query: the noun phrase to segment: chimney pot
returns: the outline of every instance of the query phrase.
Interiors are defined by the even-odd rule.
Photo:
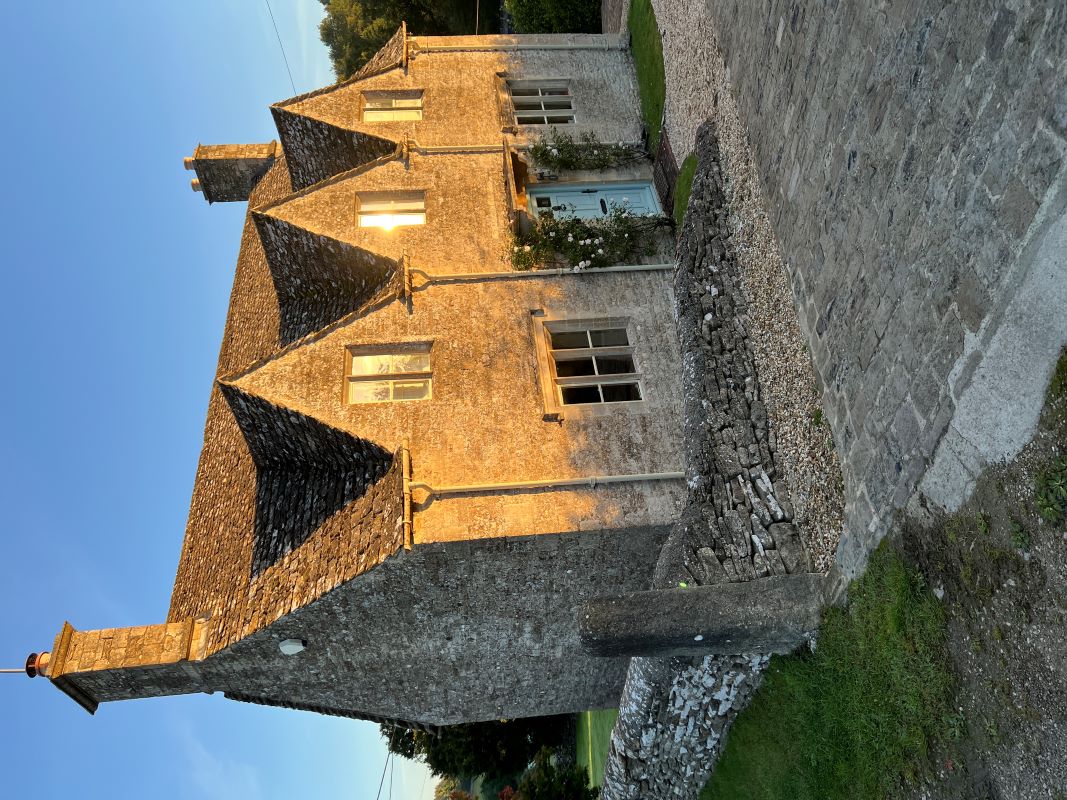
[[[202,190],[201,184],[199,178],[195,178],[191,180],[191,186],[194,192],[201,192]]]
[[[47,669],[50,659],[50,652],[43,652],[41,653],[31,653],[26,661],[25,670],[28,676],[32,678],[40,675],[47,676]]]
[[[195,159],[192,157],[184,157],[183,162],[184,168],[187,170],[191,170],[195,169]]]

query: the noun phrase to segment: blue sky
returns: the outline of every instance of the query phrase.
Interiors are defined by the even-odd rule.
[[[189,501],[245,209],[243,204],[209,204],[191,190],[181,161],[199,143],[260,142],[275,138],[267,105],[293,94],[263,0],[187,0],[181,3],[62,1],[8,6],[0,50],[5,104],[0,130],[6,186],[0,204],[4,248],[0,325],[7,345],[0,405],[0,501],[4,509],[4,557],[0,562],[0,667],[20,667],[29,651],[47,649],[65,619],[82,629],[158,623],[165,619]],[[195,696],[106,704],[92,718],[44,680],[0,674],[0,796],[98,798],[374,798],[386,759],[376,725],[234,703],[217,696]],[[298,93],[333,80],[317,31],[322,8],[318,0],[272,0]],[[396,761],[392,798],[429,798],[434,782],[421,767]]]

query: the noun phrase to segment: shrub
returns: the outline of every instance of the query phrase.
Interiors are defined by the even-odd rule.
[[[512,796],[516,800],[596,800],[599,796],[599,789],[589,787],[587,771],[577,764],[566,767],[558,767],[551,762],[551,751],[544,747],[536,756],[533,766],[525,775]]]
[[[601,3],[590,0],[505,0],[505,7],[513,19],[516,31],[521,33],[601,33]]]
[[[574,216],[569,206],[553,206],[553,214],[541,216],[532,231],[516,236],[510,256],[513,268],[521,270],[562,267],[578,271],[590,268],[595,269],[623,263],[633,263],[634,259],[652,252],[654,230],[671,223],[667,218],[656,215],[642,216],[631,213],[624,207],[613,203],[607,216],[593,219],[585,219]]]
[[[577,139],[553,127],[548,135],[543,135],[530,148],[530,154],[534,162],[540,167],[556,170],[602,170],[645,159],[647,155],[643,147],[623,143],[613,144],[603,144],[592,132],[583,132]]]
[[[381,730],[391,751],[406,758],[423,761],[435,775],[483,775],[490,779],[518,774],[523,771],[541,747],[558,745],[565,729],[566,716],[548,716],[512,720],[466,723],[442,727],[437,735],[383,724]]]

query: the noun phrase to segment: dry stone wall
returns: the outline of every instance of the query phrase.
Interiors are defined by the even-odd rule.
[[[751,581],[769,576],[809,571],[809,559],[793,520],[787,487],[779,474],[775,433],[767,414],[748,333],[747,307],[725,207],[719,149],[713,125],[703,126],[697,140],[698,167],[678,248],[679,262],[675,285],[683,360],[684,412],[688,505],[662,553],[654,579],[655,588]],[[639,657],[631,660],[605,770],[603,800],[695,797],[707,780],[728,727],[758,684],[767,655],[748,654],[687,659]]]

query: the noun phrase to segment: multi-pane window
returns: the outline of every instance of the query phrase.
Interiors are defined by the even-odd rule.
[[[575,122],[574,104],[568,84],[564,81],[513,81],[508,84],[517,123],[521,125],[570,124]]]
[[[579,327],[570,322],[564,326],[546,326],[554,381],[561,405],[593,404],[638,401],[642,400],[641,386],[626,328],[620,325]]]
[[[398,226],[419,225],[425,223],[425,194],[421,191],[374,192],[360,192],[357,196],[357,213],[359,227],[376,227],[388,230]]]
[[[421,92],[401,91],[399,92],[366,92],[363,96],[363,121],[368,122],[422,120],[423,105]]]
[[[432,391],[432,376],[430,362],[430,342],[390,346],[348,347],[346,377],[346,401],[350,404],[430,399]]]

